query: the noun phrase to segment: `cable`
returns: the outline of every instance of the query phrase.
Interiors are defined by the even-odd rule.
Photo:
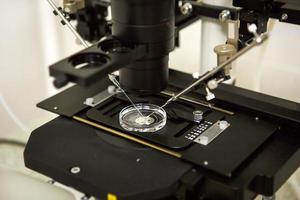
[[[30,129],[25,126],[17,116],[12,110],[7,103],[1,93],[0,94],[0,103],[4,108],[5,110],[16,125],[20,128],[21,128],[22,131],[26,133],[30,133],[31,132]]]
[[[3,144],[12,145],[22,147],[24,148],[26,145],[26,143],[20,141],[7,139],[0,139],[0,145]]]

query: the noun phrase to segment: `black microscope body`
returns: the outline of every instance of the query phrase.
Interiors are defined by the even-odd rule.
[[[193,1],[157,0],[114,0],[109,1],[94,0],[86,0],[86,6],[71,17],[78,20],[77,30],[86,40],[93,41],[103,38],[90,47],[50,66],[50,75],[55,78],[54,85],[61,88],[70,82],[78,84],[38,104],[38,107],[60,115],[60,116],[35,130],[30,137],[24,153],[25,165],[31,169],[48,176],[57,181],[98,199],[117,200],[251,200],[258,195],[272,197],[276,192],[298,168],[300,163],[300,105],[296,103],[229,85],[222,84],[214,92],[217,98],[210,102],[205,102],[205,90],[201,86],[165,108],[168,116],[167,126],[156,133],[144,133],[130,132],[122,129],[119,123],[119,112],[131,103],[120,93],[112,94],[107,92],[107,88],[111,83],[106,76],[119,69],[119,82],[137,104],[142,102],[161,105],[170,97],[194,81],[191,75],[168,69],[169,53],[180,44],[179,32],[203,16],[217,18],[224,9],[230,12],[230,20],[240,20],[239,48],[244,48],[245,42],[254,37],[246,31],[247,24],[252,23],[257,25],[259,33],[267,32],[267,23],[270,18],[276,18],[289,23],[300,24],[300,4],[295,1],[250,0],[246,1],[233,0],[233,7],[229,8],[209,5]],[[208,144],[201,143],[197,138],[207,133],[219,135]],[[194,122],[192,113],[196,110],[204,111],[204,119],[199,123]],[[225,120],[231,125],[222,130],[216,125]],[[109,6],[112,12],[112,21],[104,20]],[[192,9],[185,12],[179,8],[186,3],[190,5]],[[94,106],[86,105],[86,99],[93,97]]]

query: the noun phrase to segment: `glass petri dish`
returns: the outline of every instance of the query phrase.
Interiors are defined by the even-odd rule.
[[[167,117],[165,110],[161,108],[158,106],[151,104],[136,104],[135,106],[139,109],[140,113],[139,113],[133,105],[126,107],[120,112],[119,116],[119,120],[121,127],[128,131],[141,132],[150,132],[152,133],[158,131],[164,127],[166,125]],[[140,115],[142,114],[143,116]]]

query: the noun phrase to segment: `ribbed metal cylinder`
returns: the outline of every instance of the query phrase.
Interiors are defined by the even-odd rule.
[[[175,31],[175,16],[174,12],[175,4],[175,0],[111,0],[112,14],[112,19],[113,23],[112,30],[113,35],[124,42],[131,45],[138,45],[143,44],[147,45],[147,55],[143,58],[134,63],[131,64],[120,70],[120,82],[124,89],[130,92],[139,93],[157,93],[163,90],[167,86],[168,80],[168,70],[169,52],[174,49]]]

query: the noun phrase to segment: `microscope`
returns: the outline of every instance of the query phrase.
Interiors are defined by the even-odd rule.
[[[209,5],[199,1],[155,0],[64,0],[64,8],[57,8],[53,2],[49,0],[55,14],[62,18],[62,23],[70,28],[86,48],[50,66],[49,71],[57,88],[65,87],[69,82],[75,85],[39,103],[38,107],[60,115],[32,132],[24,153],[25,166],[86,194],[85,198],[91,198],[113,200],[250,200],[261,194],[264,199],[275,199],[275,193],[300,166],[300,104],[247,90],[222,83],[230,78],[230,64],[242,55],[268,38],[267,25],[270,18],[275,18],[287,23],[300,24],[300,4],[294,1],[252,0],[243,1],[234,0],[231,7]],[[181,44],[178,32],[204,16],[219,19],[221,23],[227,23],[229,32],[227,42],[215,48],[218,59],[218,66],[196,78],[189,74],[169,69],[169,53]],[[75,30],[69,20],[77,20],[77,30]],[[111,19],[108,19],[108,9],[111,9]],[[90,47],[86,41],[94,42]]]

